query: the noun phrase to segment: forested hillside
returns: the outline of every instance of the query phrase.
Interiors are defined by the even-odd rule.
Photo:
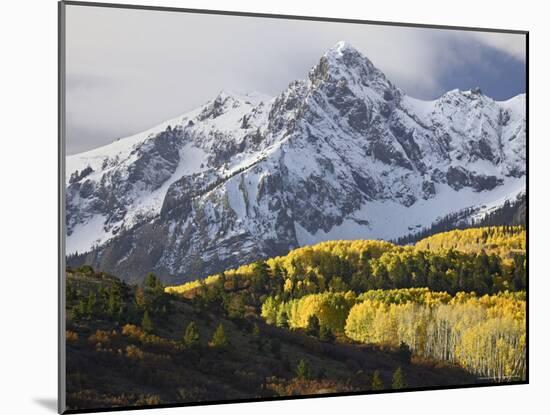
[[[520,227],[492,227],[441,233],[410,246],[401,246],[380,240],[332,241],[293,250],[287,255],[260,261],[179,286],[165,288],[159,278],[150,273],[141,285],[132,286],[85,266],[67,271],[68,403],[73,408],[142,405],[326,393],[521,381],[526,380],[526,274],[525,230]]]
[[[415,355],[459,364],[473,373],[500,381],[524,379],[526,375],[525,356],[526,351],[525,292],[510,293],[506,292],[493,295],[478,296],[461,292],[453,297],[446,293],[434,292],[425,289],[370,290],[356,297],[352,292],[314,294],[285,302],[269,297],[262,306],[262,315],[268,323],[293,328],[309,328],[313,318],[320,327],[333,333],[343,333],[351,339],[370,344],[398,346],[404,343]]]
[[[518,226],[502,226],[449,231],[426,238],[411,246],[401,246],[383,241],[333,241],[294,250],[287,255],[258,262],[180,286],[167,288],[168,292],[181,294],[188,297],[214,295],[215,287],[229,287],[246,292],[243,296],[251,307],[261,307],[261,315],[268,324],[295,329],[312,330],[324,338],[342,337],[370,344],[398,346],[404,343],[415,355],[457,364],[480,376],[502,381],[524,379],[526,374],[525,359],[526,335],[525,305],[526,273],[526,230]]]
[[[373,289],[426,287],[436,291],[445,291],[453,294],[460,291],[474,291],[478,294],[497,293],[504,290],[523,290],[526,286],[526,230],[521,227],[489,227],[447,232],[433,236],[419,242],[414,246],[401,246],[383,241],[364,240],[352,241],[330,241],[293,250],[285,256],[267,259],[200,280],[169,288],[170,292],[184,294],[205,284],[211,284],[221,280],[225,284],[268,286],[268,291],[287,297],[295,297],[327,291],[344,291],[351,290],[357,293]]]
[[[280,396],[379,391],[412,387],[428,387],[470,384],[480,382],[477,377],[453,364],[442,364],[432,359],[411,356],[410,350],[391,346],[382,347],[356,343],[338,334],[339,338],[302,329],[290,329],[268,324],[261,318],[256,308],[249,305],[254,293],[243,290],[209,290],[207,295],[186,299],[181,296],[167,294],[157,278],[150,274],[142,286],[130,286],[111,276],[84,267],[67,272],[68,299],[67,306],[67,403],[69,410],[110,408],[120,406],[143,406],[197,402],[249,399]]]

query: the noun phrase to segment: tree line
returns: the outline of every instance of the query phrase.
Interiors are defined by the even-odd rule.
[[[261,261],[200,280],[169,288],[168,292],[183,293],[198,289],[203,285],[211,285],[223,278],[225,284],[234,288],[249,286],[259,295],[280,295],[285,300],[315,293],[353,291],[358,294],[368,290],[427,287],[434,291],[444,291],[454,294],[460,291],[474,291],[481,295],[509,291],[525,290],[527,282],[525,245],[526,241],[525,230],[519,227],[504,227],[472,229],[442,233],[421,241],[414,246],[403,247],[382,241],[332,241],[297,249],[284,256]]]

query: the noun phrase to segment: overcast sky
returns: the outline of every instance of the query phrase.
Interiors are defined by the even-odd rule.
[[[340,40],[346,40],[368,57],[398,86],[410,95],[418,98],[433,99],[453,88],[469,89],[478,85],[485,94],[501,101],[525,91],[525,36],[515,34],[502,34],[325,22],[319,22],[107,8],[69,5],[66,12],[67,112],[67,154],[73,154],[103,145],[116,139],[142,131],[203,104],[223,89],[241,92],[258,91],[274,96],[281,92],[292,80],[305,78],[308,71],[330,47]]]

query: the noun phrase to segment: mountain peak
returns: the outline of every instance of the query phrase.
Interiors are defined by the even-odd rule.
[[[386,77],[384,73],[377,68],[369,59],[347,41],[339,41],[324,53],[317,65],[313,67],[309,74],[309,78],[312,83],[317,86],[323,83],[337,83],[344,80],[347,85],[356,85],[360,88],[368,87],[377,92],[382,93],[389,89],[395,89]]]
[[[329,49],[329,52],[333,51],[333,52],[342,54],[345,51],[358,52],[349,42],[342,40],[337,42],[334,46]]]
[[[354,61],[366,61],[371,67],[372,65],[369,59],[364,56],[361,52],[351,45],[351,43],[342,40],[337,42],[336,44],[329,49],[327,51],[324,55],[325,58],[332,62],[337,61],[342,61],[342,60],[346,63],[350,63]]]

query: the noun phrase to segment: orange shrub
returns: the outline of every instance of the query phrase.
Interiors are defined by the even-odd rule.
[[[72,343],[77,342],[79,338],[78,333],[71,331],[67,330],[66,333],[66,342]]]

